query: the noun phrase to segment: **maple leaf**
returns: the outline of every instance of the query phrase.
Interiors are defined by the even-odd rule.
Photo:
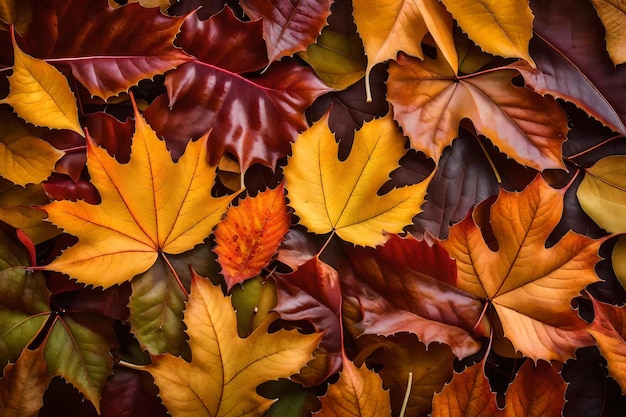
[[[9,77],[10,89],[9,95],[0,102],[10,104],[21,118],[35,125],[58,129],[70,129],[84,136],[78,120],[78,111],[75,98],[70,88],[67,80],[56,68],[44,61],[32,57],[22,51],[15,41],[14,33],[12,31],[12,38],[14,53],[14,59],[13,74]]]
[[[626,43],[623,36],[622,36],[626,27],[626,5],[622,2],[618,0],[591,0],[605,28],[606,48],[615,66],[619,65],[626,62]]]
[[[253,20],[261,20],[263,24],[263,37],[266,42],[269,62],[277,61],[286,56],[291,56],[296,52],[304,50],[309,44],[313,43],[325,24],[330,12],[331,0],[303,0],[294,3],[274,0],[242,0],[241,6],[247,15]]]
[[[368,102],[372,99],[369,82],[369,75],[373,67],[377,64],[395,58],[400,50],[412,56],[423,58],[420,42],[429,31],[433,38],[454,70],[458,68],[458,59],[452,35],[452,17],[439,2],[431,0],[387,0],[374,4],[365,0],[354,0],[353,5],[353,14],[356,25],[364,45],[365,53],[368,59],[366,71],[366,92]]]
[[[473,336],[484,336],[488,334],[481,321],[482,302],[476,296],[456,288],[456,266],[442,246],[435,242],[432,246],[411,238],[403,239],[393,235],[383,247],[375,248],[355,248],[347,251],[355,277],[347,276],[343,278],[342,285],[346,297],[355,297],[358,301],[363,317],[357,326],[361,333],[388,336],[401,332],[415,333],[426,346],[433,342],[447,343],[458,357],[464,357],[477,352],[481,345]]]
[[[497,244],[497,250],[491,249],[485,241],[478,226],[469,214],[465,220],[451,228],[449,239],[443,242],[451,256],[456,259],[458,271],[457,283],[458,287],[484,300],[495,308],[506,337],[512,342],[516,350],[533,359],[556,360],[564,361],[573,356],[575,348],[589,344],[586,326],[571,307],[570,302],[587,285],[599,280],[593,268],[599,259],[598,250],[603,240],[596,240],[570,232],[549,248],[544,247],[546,240],[560,219],[563,208],[563,195],[566,189],[554,190],[538,175],[535,180],[520,193],[513,193],[502,190],[489,212],[490,227]],[[475,213],[480,213],[480,207]]]
[[[425,195],[428,179],[414,185],[394,189],[382,196],[377,195],[378,190],[388,179],[387,173],[397,166],[399,159],[405,154],[404,139],[393,122],[390,115],[365,123],[361,129],[355,133],[355,142],[346,161],[340,161],[337,156],[338,146],[328,127],[328,113],[298,137],[284,171],[290,204],[301,221],[310,231],[319,234],[334,232],[341,238],[357,245],[374,246],[384,243],[388,237],[384,233],[399,233],[419,211]]]
[[[604,158],[585,170],[585,175],[577,190],[576,194],[579,202],[584,211],[600,226],[609,232],[620,233],[626,232],[626,191],[626,182],[624,178],[626,156],[618,155],[613,155]]]
[[[282,330],[268,335],[271,318],[262,323],[251,335],[244,339],[238,337],[236,317],[228,298],[223,296],[219,287],[215,287],[206,279],[194,274],[190,295],[185,312],[185,322],[188,328],[189,342],[192,354],[192,362],[187,362],[181,358],[168,355],[154,356],[151,364],[141,368],[151,373],[160,391],[159,395],[172,416],[212,417],[227,416],[261,416],[274,401],[263,398],[255,392],[259,384],[279,378],[286,378],[298,372],[309,360],[320,339],[321,334],[303,335]]]
[[[435,395],[433,401],[433,410],[431,414],[432,417],[489,417],[496,416],[499,410],[496,404],[495,394],[491,390],[487,379],[484,374],[484,363],[479,363],[465,369],[463,372],[455,374],[451,382],[445,386],[443,390]]]
[[[65,273],[82,282],[106,287],[129,280],[134,276],[145,271],[154,264],[159,253],[179,254],[192,248],[208,236],[225,211],[233,196],[211,197],[210,188],[215,176],[214,168],[206,163],[206,136],[196,142],[190,142],[184,155],[174,164],[163,142],[158,140],[135,106],[135,124],[130,163],[120,164],[103,149],[96,146],[91,139],[87,143],[87,166],[93,183],[100,193],[102,204],[94,205],[81,201],[56,201],[42,207],[48,214],[49,220],[69,233],[79,237],[79,241],[45,268]]]
[[[528,51],[528,45],[532,36],[533,22],[534,17],[526,0],[443,0],[444,5],[453,16],[463,31],[478,45],[485,51],[492,54],[507,57],[519,57],[530,63],[534,63]]]
[[[197,138],[209,131],[209,162],[215,166],[226,152],[236,156],[243,172],[256,162],[274,169],[277,160],[288,153],[290,143],[298,133],[307,127],[304,111],[316,98],[330,90],[309,68],[297,65],[293,61],[279,62],[272,65],[261,76],[253,76],[245,73],[258,70],[268,65],[262,42],[260,22],[243,22],[236,18],[228,7],[206,20],[200,20],[195,14],[187,18],[178,41],[184,49],[199,56],[197,61],[185,64],[166,76],[167,95],[158,96],[145,112],[146,119],[159,135],[171,143],[185,144],[191,138]],[[225,53],[231,50],[238,50],[237,54]]]
[[[606,358],[609,375],[615,379],[619,384],[623,392],[626,392],[626,319],[626,314],[623,307],[614,306],[602,303],[591,296],[594,309],[594,320],[589,331],[596,341],[601,354]]]
[[[4,372],[0,381],[0,414],[4,417],[36,417],[43,404],[43,395],[53,377],[48,373],[43,357],[43,347],[32,350],[25,349],[15,363],[5,367]]]
[[[343,354],[343,369],[340,374],[339,380],[328,388],[327,394],[320,398],[321,410],[315,415],[322,417],[379,417],[391,416],[389,392],[382,388],[382,381],[378,375],[364,366],[358,368]]]
[[[193,59],[178,48],[174,47],[173,42],[185,17],[172,17],[164,15],[156,8],[145,8],[136,3],[117,9],[110,7],[107,0],[86,1],[80,0],[53,0],[35,4],[30,29],[25,36],[28,52],[39,58],[53,59],[55,63],[62,63],[71,67],[73,76],[88,89],[91,94],[107,99],[127,90],[143,79],[148,79],[165,72]]]
[[[456,76],[447,62],[440,57],[435,59],[427,58],[422,61],[403,55],[389,65],[388,99],[392,104],[395,118],[411,141],[411,146],[438,162],[443,149],[456,138],[460,122],[465,118],[470,119],[477,133],[486,136],[504,153],[525,165],[541,170],[549,168],[564,168],[560,148],[567,137],[567,120],[565,114],[556,101],[536,94],[523,87],[517,87],[510,81],[520,73],[507,67],[463,76]]]
[[[218,256],[218,260],[229,291],[235,285],[258,274],[268,263],[277,250],[290,226],[290,217],[287,213],[283,184],[272,190],[267,190],[254,197],[242,199],[236,207],[231,207],[223,220],[215,230],[215,237],[216,247],[214,251]]]

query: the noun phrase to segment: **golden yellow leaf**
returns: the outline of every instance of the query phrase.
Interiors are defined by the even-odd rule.
[[[13,74],[9,77],[10,91],[8,96],[4,99],[0,103],[6,103],[12,106],[19,117],[36,126],[42,126],[54,129],[68,129],[85,136],[78,120],[78,111],[75,98],[70,88],[67,80],[56,68],[44,61],[30,56],[22,51],[13,38],[14,60]]]
[[[206,238],[226,210],[233,196],[211,197],[210,192],[215,176],[215,168],[207,163],[207,134],[195,142],[190,142],[183,156],[175,164],[163,141],[159,140],[135,107],[136,131],[133,135],[130,162],[126,164],[119,163],[89,138],[87,142],[87,165],[92,182],[99,191],[102,201],[98,206],[81,201],[56,201],[43,207],[53,223],[79,238],[78,242],[45,268],[65,273],[82,282],[105,287],[126,281],[150,268],[156,260],[159,253],[179,254],[191,249]]]
[[[160,391],[159,395],[172,417],[184,417],[261,416],[274,401],[257,395],[256,388],[262,383],[280,378],[287,378],[299,372],[312,357],[312,353],[321,339],[321,334],[302,335],[294,331],[280,330],[270,334],[267,330],[275,315],[271,316],[244,340],[238,336],[236,315],[231,305],[229,297],[224,297],[220,288],[212,285],[210,281],[194,274],[192,279],[191,292],[185,311],[185,324],[187,325],[192,358],[191,362],[169,355],[154,356],[151,364],[141,368],[151,373]]]
[[[55,148],[47,142],[32,135],[25,124],[7,110],[0,108],[0,175],[18,185],[34,184],[39,183],[47,179],[54,169],[56,163],[65,153]]]
[[[458,59],[452,33],[452,21],[451,17],[437,0],[388,0],[372,2],[368,0],[354,0],[353,5],[353,14],[357,29],[363,41],[365,52],[367,56],[366,80],[367,98],[371,101],[370,87],[368,79],[372,68],[377,64],[390,59],[395,59],[398,52],[402,51],[412,56],[423,58],[423,54],[420,43],[424,36],[429,32],[455,72],[458,67]]]
[[[391,409],[389,391],[383,389],[381,377],[363,365],[359,369],[343,354],[343,368],[338,381],[330,386],[326,395],[320,398],[322,406],[320,412],[315,416],[324,417],[380,417],[391,416]]]
[[[534,66],[534,62],[530,56],[528,50],[529,41],[533,35],[533,21],[534,17],[529,6],[528,0],[442,0],[448,10],[456,20],[463,31],[467,33],[469,37],[485,51],[492,54],[507,57],[522,58]]]
[[[420,212],[430,178],[414,185],[394,189],[382,196],[377,195],[377,191],[389,178],[389,172],[396,168],[400,159],[405,153],[404,144],[405,140],[389,115],[366,123],[355,134],[354,143],[347,159],[343,162],[338,159],[338,146],[328,126],[328,114],[300,135],[293,146],[292,153],[284,172],[290,205],[303,224],[313,233],[324,234],[334,231],[340,238],[358,245],[375,246],[386,242],[385,233],[400,233],[405,225],[410,224],[413,217]]]
[[[626,236],[621,236],[614,247],[611,257],[613,269],[617,278],[622,286],[622,287],[626,288]]]
[[[17,32],[22,34],[26,32],[32,19],[32,11],[33,7],[32,0],[0,0],[0,30],[10,30],[10,25],[14,25],[14,27]]]
[[[606,48],[615,66],[626,62],[626,36],[624,36],[626,29],[626,2],[623,0],[591,0],[604,26],[605,30]]]
[[[604,158],[595,163],[592,167],[586,169],[584,177],[577,191],[577,197],[582,208],[597,224],[609,232],[618,233],[626,233],[626,155],[612,155]]]

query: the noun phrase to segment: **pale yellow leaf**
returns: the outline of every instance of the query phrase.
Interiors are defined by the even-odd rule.
[[[605,30],[606,48],[615,66],[626,62],[626,1],[622,0],[591,0],[604,26]]]

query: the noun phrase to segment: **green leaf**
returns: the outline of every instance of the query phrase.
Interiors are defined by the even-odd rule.
[[[81,314],[80,317],[73,315],[67,314],[56,316],[46,340],[44,355],[50,374],[61,376],[77,388],[94,406],[99,413],[101,393],[107,379],[112,373],[113,360],[110,350],[110,337],[106,337],[107,330],[112,333],[112,322],[100,316],[88,314]]]

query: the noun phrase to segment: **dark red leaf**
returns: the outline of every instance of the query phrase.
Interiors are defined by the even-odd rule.
[[[101,404],[101,417],[167,417],[168,415],[166,410],[157,396],[158,390],[149,374],[145,372],[140,372],[122,368],[116,368],[113,375],[109,378],[103,390]]]

